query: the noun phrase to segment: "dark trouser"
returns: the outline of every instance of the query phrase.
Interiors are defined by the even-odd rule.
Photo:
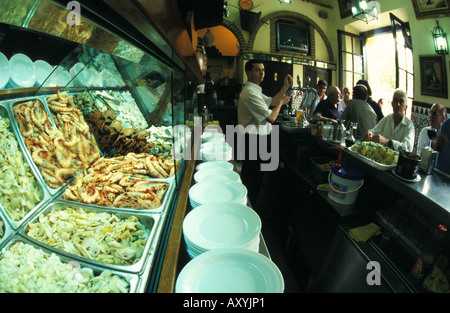
[[[251,204],[254,209],[257,202],[258,196],[262,186],[263,176],[264,172],[261,169],[261,164],[268,161],[264,161],[260,158],[259,151],[259,146],[262,141],[267,141],[267,152],[270,153],[271,149],[270,142],[271,144],[271,139],[270,135],[253,135],[245,134],[245,146],[244,151],[240,150],[235,152],[235,160],[239,161],[244,154],[244,157],[242,165],[241,176],[242,183],[246,186],[248,193],[248,197]],[[257,143],[256,147],[249,144],[251,140]],[[254,158],[256,153],[256,160]]]

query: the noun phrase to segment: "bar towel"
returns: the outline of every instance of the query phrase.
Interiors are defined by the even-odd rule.
[[[363,226],[357,227],[349,230],[349,235],[355,240],[361,242],[365,242],[370,238],[375,235],[377,235],[381,233],[380,227],[374,223],[373,222]]]

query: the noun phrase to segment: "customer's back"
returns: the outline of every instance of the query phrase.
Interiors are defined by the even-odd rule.
[[[358,123],[357,135],[362,137],[367,131],[375,126],[377,122],[377,116],[375,112],[372,108],[366,101],[368,95],[367,88],[363,85],[356,85],[353,89],[353,95],[352,99],[348,102],[346,107],[342,115],[341,120],[345,121],[346,124],[349,124],[349,122]]]

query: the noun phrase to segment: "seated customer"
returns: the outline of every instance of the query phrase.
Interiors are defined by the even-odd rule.
[[[333,85],[333,86],[328,87],[327,92],[327,98],[319,102],[314,112],[314,118],[318,120],[332,121],[333,124],[336,124],[341,117],[343,111],[342,107],[339,102],[341,97],[340,91],[338,87]]]
[[[369,140],[397,150],[401,147],[406,151],[412,152],[414,146],[415,130],[413,122],[408,118],[405,115],[408,99],[406,93],[402,90],[398,89],[394,91],[392,102],[393,113],[386,116],[372,129],[367,132],[364,137],[364,140]]]
[[[359,84],[365,85],[368,91],[368,97],[366,101],[372,108],[375,112],[377,116],[377,122],[379,122],[384,116],[383,112],[382,111],[381,105],[374,100],[373,101],[372,95],[372,91],[370,86],[367,80],[360,80],[357,82],[357,86]]]
[[[429,119],[430,125],[423,128],[419,134],[416,145],[417,145],[416,149],[416,153],[420,156],[423,148],[429,146],[430,142],[430,138],[428,136],[427,131],[432,128],[438,130],[447,117],[447,111],[444,105],[439,103],[434,103],[431,108],[429,112]]]
[[[450,119],[446,119],[441,126],[440,130],[439,130],[437,135],[436,140],[433,141],[432,146],[433,149],[439,152],[436,163],[436,168],[450,175]]]
[[[368,92],[367,88],[363,85],[356,85],[353,89],[353,99],[349,100],[345,109],[341,117],[341,120],[345,120],[345,124],[349,124],[349,122],[358,123],[357,134],[358,136],[363,137],[366,132],[374,127],[377,123],[377,116],[375,112],[372,108],[366,101],[368,96]]]

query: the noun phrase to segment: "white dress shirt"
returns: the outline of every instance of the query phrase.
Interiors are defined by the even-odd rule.
[[[240,94],[238,105],[238,124],[249,130],[248,125],[254,125],[256,133],[263,135],[271,134],[272,124],[265,119],[273,112],[269,107],[272,101],[272,97],[265,96],[262,92],[262,88],[258,85],[251,82],[247,81]]]
[[[431,126],[427,126],[423,128],[422,128],[417,139],[416,146],[416,153],[417,155],[421,155],[422,151],[423,148],[429,146],[430,144],[430,140],[428,136],[427,131],[429,129],[431,129]]]
[[[392,140],[394,149],[397,150],[401,146],[405,151],[412,152],[414,146],[415,134],[415,130],[413,122],[408,118],[404,115],[401,122],[394,128],[394,121],[393,114],[390,114],[381,119],[374,128],[370,130],[373,134],[380,134],[384,137]]]

